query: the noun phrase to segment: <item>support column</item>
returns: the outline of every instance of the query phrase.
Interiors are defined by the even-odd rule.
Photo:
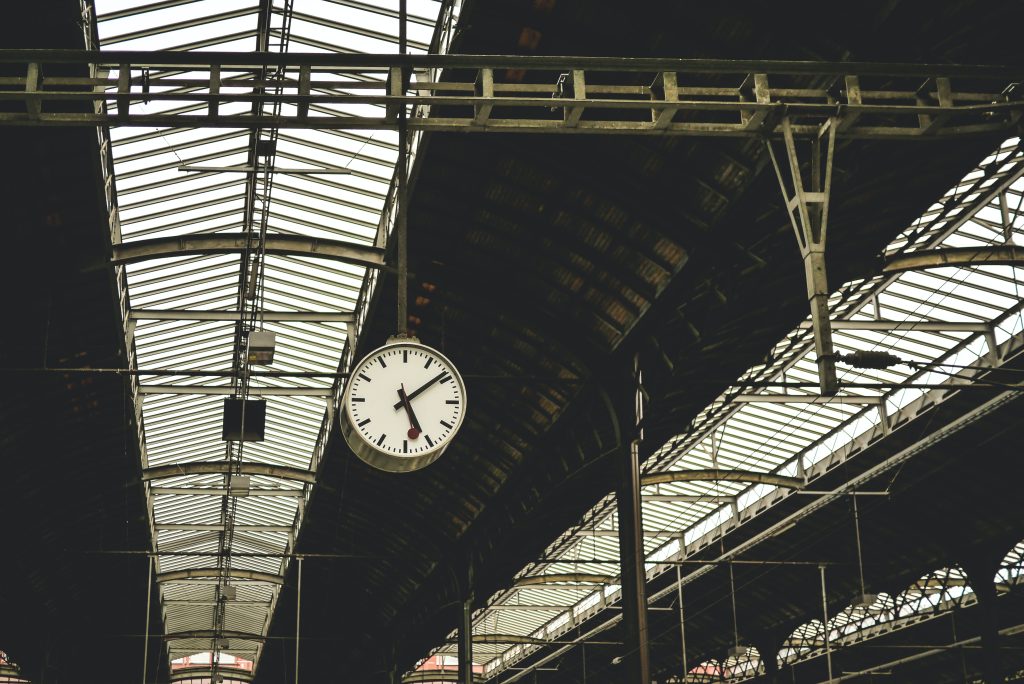
[[[838,389],[828,305],[829,292],[825,260],[826,236],[836,131],[839,121],[834,117],[824,124],[810,143],[810,160],[809,177],[805,183],[790,120],[786,116],[781,121],[785,150],[785,163],[780,163],[770,142],[766,142],[802,256],[818,367],[820,392],[824,395],[834,395]]]
[[[472,630],[472,617],[474,597],[473,587],[474,583],[472,565],[470,562],[467,573],[467,583],[460,607],[460,620],[458,634],[458,684],[473,684],[473,653]]]
[[[979,626],[981,641],[982,671],[984,684],[1000,684],[1004,681],[999,630],[999,623],[995,577],[1004,553],[995,549],[974,547],[962,550],[959,555],[962,559],[958,565],[966,572],[968,582],[975,592],[980,619]]]
[[[983,666],[983,681],[987,684],[1001,684],[1004,680],[1001,653],[997,605],[997,595],[994,583],[994,570],[988,578],[980,577],[976,580],[972,579],[971,583],[978,601],[978,609],[980,613],[980,631]]]
[[[757,648],[764,671],[755,681],[776,684],[782,681],[777,657],[784,641],[772,634],[761,633],[752,640],[753,645]]]
[[[644,564],[643,539],[639,462],[639,449],[642,432],[637,432],[637,439],[631,439],[628,448],[622,449],[622,465],[621,476],[617,492],[617,503],[623,619],[623,661],[626,668],[626,681],[644,684],[651,683],[650,668],[646,589],[646,574]],[[636,426],[641,424],[643,415],[641,381],[638,361],[634,360]]]
[[[300,642],[301,636],[300,632],[301,620],[302,582],[303,558],[300,556],[297,560],[297,588],[296,611],[295,640],[295,667],[294,672],[295,684],[298,684],[299,680],[300,648]]]

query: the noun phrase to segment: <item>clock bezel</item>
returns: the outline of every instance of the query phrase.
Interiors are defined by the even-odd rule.
[[[372,467],[387,472],[410,472],[422,469],[437,460],[446,450],[462,426],[465,417],[468,398],[463,378],[457,368],[448,357],[436,349],[420,342],[415,338],[390,338],[388,342],[366,354],[353,368],[342,395],[342,416],[339,422],[345,441],[358,458]],[[462,401],[455,425],[446,438],[439,441],[436,446],[428,451],[411,455],[400,455],[379,449],[373,442],[369,441],[356,426],[352,412],[351,392],[353,384],[351,380],[360,370],[375,360],[377,354],[386,350],[390,351],[396,347],[406,347],[423,351],[435,356],[449,368],[456,383],[458,384]]]

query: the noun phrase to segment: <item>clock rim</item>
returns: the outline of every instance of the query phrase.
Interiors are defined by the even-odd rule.
[[[343,415],[339,420],[341,429],[346,442],[355,455],[372,467],[389,472],[411,472],[425,467],[439,458],[450,445],[464,422],[468,400],[465,384],[460,372],[453,362],[442,352],[413,338],[398,338],[370,351],[352,367],[352,373],[346,382],[342,397],[342,409]],[[350,398],[352,385],[351,378],[379,352],[401,346],[424,350],[438,357],[450,368],[462,394],[462,406],[456,424],[446,439],[429,451],[410,456],[404,456],[380,450],[372,442],[368,441],[356,426],[352,415]]]

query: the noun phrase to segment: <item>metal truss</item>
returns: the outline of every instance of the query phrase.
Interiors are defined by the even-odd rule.
[[[25,75],[0,78],[0,99],[19,104],[24,110],[0,112],[0,125],[94,125],[238,128],[397,129],[402,107],[429,107],[429,115],[409,119],[410,131],[432,131],[752,136],[778,135],[778,123],[786,116],[793,117],[793,135],[813,137],[826,121],[836,119],[838,138],[914,138],[986,133],[1009,129],[1021,119],[1021,70],[1007,67],[897,64],[521,56],[289,54],[162,51],[146,52],[31,50],[0,50],[0,61]],[[331,106],[360,104],[381,107],[380,116],[331,116]],[[220,107],[228,102],[253,105],[253,114],[224,114]],[[90,76],[64,76],[68,64],[90,68]],[[138,104],[165,104],[159,113],[141,112]],[[284,104],[273,116],[256,105]],[[521,81],[506,76],[509,72],[529,74]],[[85,103],[92,112],[72,111]],[[429,73],[442,73],[442,80],[432,80]]]

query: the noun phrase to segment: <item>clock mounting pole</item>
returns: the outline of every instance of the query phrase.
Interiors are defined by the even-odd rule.
[[[408,247],[407,243],[408,159],[408,126],[406,105],[402,104],[399,108],[398,143],[398,158],[396,167],[397,181],[396,251],[398,275],[397,280],[397,322],[396,333],[403,337],[408,337]],[[399,0],[399,51],[403,56],[407,50],[406,20],[407,16],[407,0]],[[401,91],[405,95],[405,66],[399,70],[400,87]]]

